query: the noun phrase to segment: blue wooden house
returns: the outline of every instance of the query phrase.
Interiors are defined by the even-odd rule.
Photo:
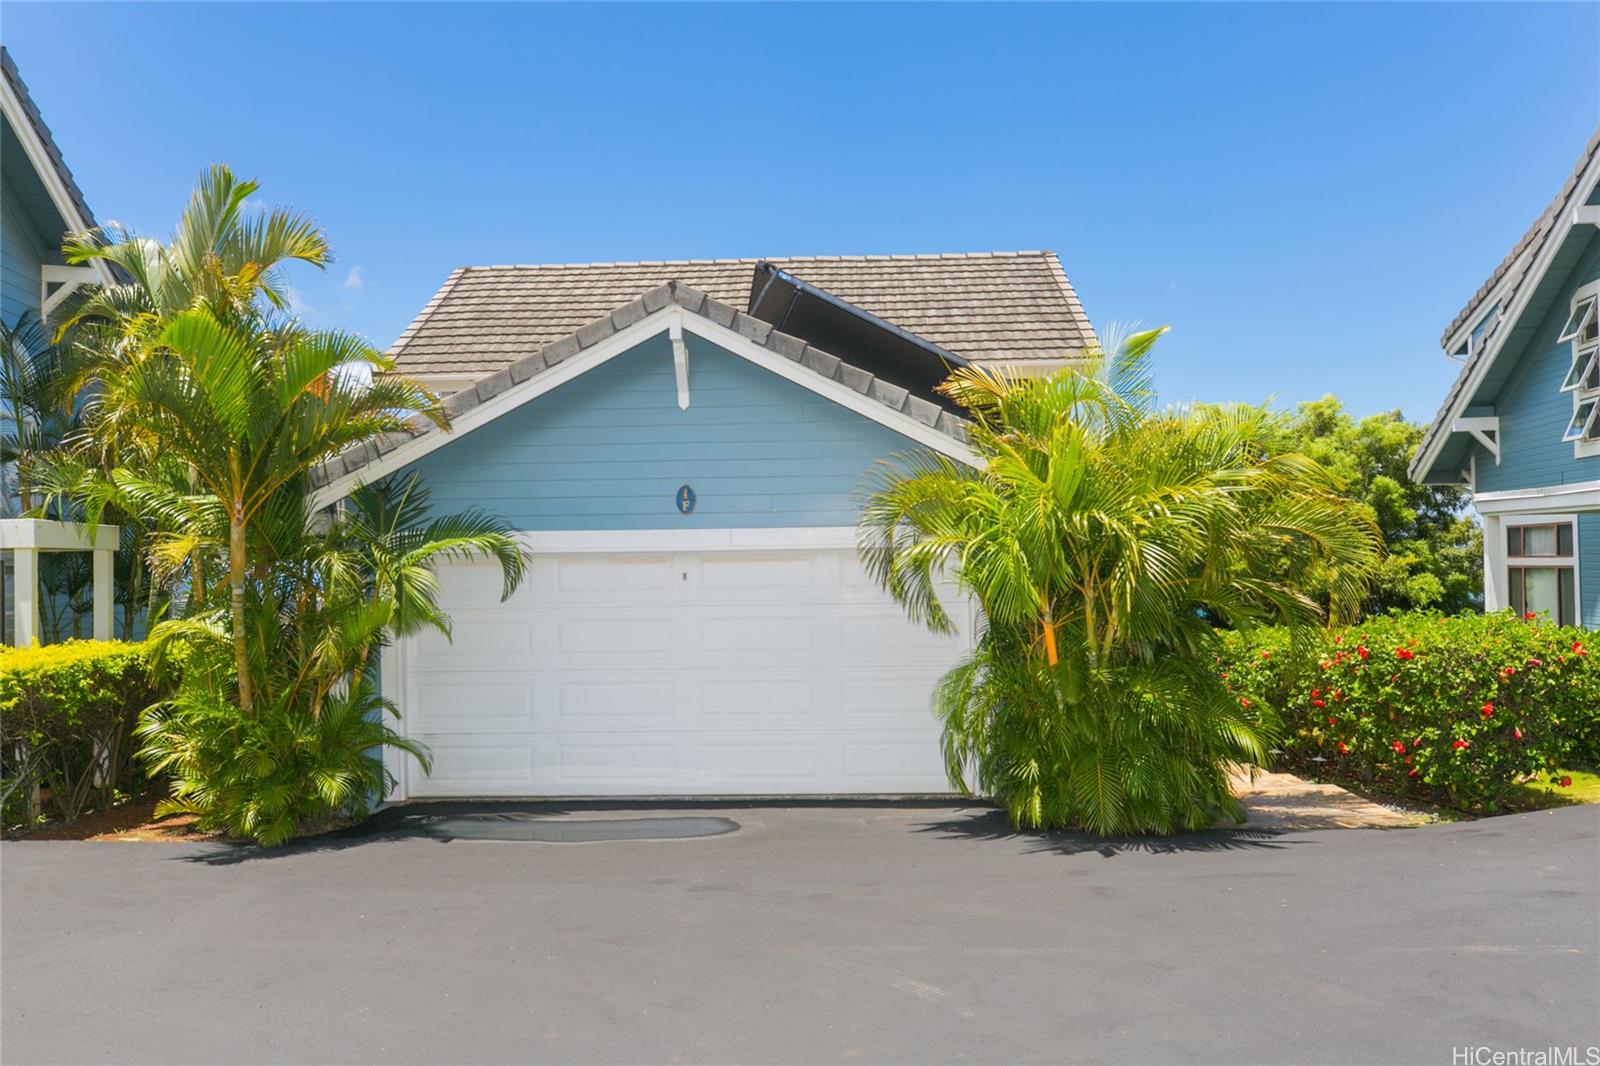
[[[914,626],[863,569],[854,546],[865,476],[880,460],[915,451],[973,464],[960,413],[935,387],[953,368],[975,363],[1037,373],[1057,369],[1096,341],[1057,257],[1048,251],[981,254],[472,267],[455,271],[391,350],[398,367],[449,395],[455,430],[393,434],[336,458],[323,473],[319,500],[330,505],[364,480],[419,474],[440,510],[484,507],[513,523],[533,557],[528,581],[503,603],[498,567],[462,561],[439,567],[440,601],[453,618],[454,641],[429,633],[402,639],[383,653],[383,690],[401,706],[401,727],[433,750],[432,774],[391,753],[400,798],[495,795],[700,795],[903,794],[947,791],[937,719],[927,711],[930,690],[970,643],[970,617],[955,638]]]
[[[1464,365],[1412,462],[1411,476],[1424,483],[1464,483],[1485,526],[1485,608],[1541,614],[1564,623],[1600,627],[1600,186],[1600,133],[1598,129],[1553,201],[1453,321],[1443,337],[1445,351]]]
[[[66,235],[95,226],[93,215],[9,52],[0,46],[0,320],[13,331],[22,323],[44,321],[76,287],[114,281],[107,265],[75,266],[66,264],[60,250]],[[111,569],[116,529],[92,542],[81,528],[19,520],[19,504],[10,468],[0,467],[0,632],[0,643],[23,643],[56,635],[109,636],[112,628]],[[89,552],[94,560],[92,620],[77,610],[65,595],[36,597],[40,553]],[[0,403],[0,433],[6,432],[11,414],[10,404]],[[55,625],[40,628],[40,608]]]

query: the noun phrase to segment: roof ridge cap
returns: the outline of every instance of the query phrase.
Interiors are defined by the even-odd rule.
[[[640,267],[665,268],[684,266],[728,266],[780,262],[801,263],[824,262],[893,262],[1017,258],[1028,256],[1050,256],[1055,253],[1043,249],[910,253],[785,255],[727,258],[690,258],[678,259],[486,264],[470,264],[458,269],[470,271],[509,270],[554,270],[558,269]]]

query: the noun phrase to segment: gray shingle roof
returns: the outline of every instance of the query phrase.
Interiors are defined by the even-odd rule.
[[[1490,309],[1484,304],[1514,269],[1520,272],[1511,282],[1502,304],[1509,305],[1526,278],[1526,273],[1536,257],[1536,247],[1548,236],[1555,221],[1565,213],[1567,201],[1571,199],[1582,175],[1600,149],[1600,126],[1596,127],[1572,172],[1555,197],[1465,306],[1455,317],[1441,338],[1441,345],[1448,346],[1451,337],[1470,321],[1475,321]]]
[[[1529,275],[1547,242],[1564,234],[1564,228],[1555,224],[1577,205],[1574,201],[1586,192],[1579,187],[1583,176],[1595,163],[1600,153],[1600,127],[1596,127],[1573,170],[1551,203],[1460,313],[1455,318],[1440,340],[1448,348],[1452,336],[1465,324],[1478,321],[1489,309],[1486,305],[1489,298],[1504,283],[1508,284],[1501,300],[1502,311],[1516,303],[1523,286],[1536,286],[1540,279]],[[1449,432],[1449,424],[1457,406],[1471,401],[1462,394],[1489,354],[1498,350],[1498,334],[1515,326],[1508,315],[1503,314],[1484,334],[1481,342],[1466,360],[1411,459],[1408,473],[1417,480],[1428,475],[1423,461]]]
[[[446,401],[452,419],[553,367],[656,311],[674,305],[735,331],[755,343],[827,379],[837,381],[893,411],[899,412],[959,442],[966,440],[966,423],[940,406],[819,349],[686,284],[670,280],[613,309],[486,376]],[[385,434],[328,461],[311,476],[318,488],[359,470],[402,445],[423,436],[444,432],[420,417],[412,421],[409,431]]]
[[[43,145],[53,168],[82,218],[67,220],[68,229],[74,229],[81,225],[91,228],[95,226],[94,218],[83,194],[66,164],[62,154],[31,95],[8,49],[0,45],[0,71],[19,101],[36,135]]]
[[[958,355],[979,363],[1062,360],[1095,341],[1093,330],[1054,252],[1039,251],[944,255],[828,257],[466,267],[455,271],[390,349],[401,370],[413,374],[481,375],[496,371],[657,286],[673,281],[695,288],[719,302],[738,308],[748,308],[755,266],[764,261]]]

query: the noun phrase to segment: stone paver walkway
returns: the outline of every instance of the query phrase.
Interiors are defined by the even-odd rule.
[[[1393,828],[1419,825],[1428,822],[1427,816],[1380,805],[1333,784],[1311,782],[1286,773],[1257,772],[1253,782],[1247,771],[1238,771],[1233,778],[1235,791],[1247,808],[1249,825],[1254,827],[1292,829],[1357,828]]]

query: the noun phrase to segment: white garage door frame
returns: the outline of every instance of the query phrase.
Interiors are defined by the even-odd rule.
[[[857,531],[852,527],[761,528],[544,531],[519,533],[521,545],[532,555],[589,556],[612,554],[735,553],[842,550],[855,548]],[[400,704],[401,717],[395,728],[403,735],[414,736],[405,704],[407,688],[407,641],[402,641],[384,651],[380,665],[382,691]],[[398,781],[387,802],[421,798],[412,787],[412,780],[422,773],[412,758],[391,747],[384,752],[385,765]],[[970,604],[960,610],[949,598],[946,603],[961,632],[952,643],[951,660],[972,648],[976,611]]]

